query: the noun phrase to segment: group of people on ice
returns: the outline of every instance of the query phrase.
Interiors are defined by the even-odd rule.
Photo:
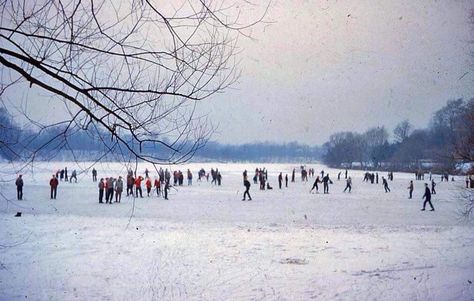
[[[56,179],[60,180],[61,181],[65,180],[64,181],[72,183],[72,182],[74,178],[75,183],[77,183],[77,173],[75,169],[72,172],[69,178],[68,173],[67,167],[66,167],[63,169],[57,170],[55,175]]]

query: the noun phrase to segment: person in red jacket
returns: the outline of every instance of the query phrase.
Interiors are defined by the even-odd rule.
[[[140,197],[143,198],[142,194],[141,183],[141,181],[144,179],[140,176],[138,177],[137,177],[135,181],[136,193],[136,197],[138,197],[138,193],[140,193]]]
[[[159,177],[157,178],[155,178],[154,185],[155,188],[157,193],[157,196],[160,196],[161,190],[161,185]]]
[[[56,199],[57,189],[59,182],[55,175],[53,175],[49,182],[51,189],[51,199]]]
[[[145,184],[147,192],[147,195],[149,198],[151,190],[152,186],[151,180],[148,176],[145,183]]]

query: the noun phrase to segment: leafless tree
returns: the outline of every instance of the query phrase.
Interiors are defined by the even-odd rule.
[[[400,122],[395,128],[393,132],[395,137],[395,139],[396,141],[401,143],[406,140],[409,136],[412,128],[412,126],[408,120],[403,120],[405,121]]]
[[[108,153],[130,154],[138,160],[154,163],[180,163],[189,160],[196,151],[206,143],[212,131],[205,115],[195,113],[198,102],[223,91],[235,82],[238,77],[237,43],[240,37],[249,37],[253,26],[262,21],[269,4],[258,6],[246,1],[181,0],[177,1],[139,0],[41,0],[35,1],[13,0],[0,0],[0,96],[2,100],[7,89],[37,88],[62,102],[68,114],[62,121],[51,123],[42,123],[25,113],[39,133],[53,126],[62,127],[59,133],[27,155],[32,160],[38,151],[55,142],[59,148],[68,148],[67,138],[75,132],[85,130],[105,145]],[[248,9],[258,11],[254,20],[242,18]],[[23,146],[32,144],[38,133],[23,141]],[[157,145],[166,150],[158,154],[152,151]]]

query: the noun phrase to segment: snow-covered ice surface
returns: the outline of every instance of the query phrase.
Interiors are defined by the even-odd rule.
[[[439,182],[433,200],[436,212],[421,212],[423,181],[415,181],[414,198],[409,201],[407,187],[412,174],[394,173],[394,182],[389,182],[392,193],[384,193],[382,186],[362,182],[362,171],[348,171],[353,180],[353,193],[343,193],[345,180],[337,181],[337,171],[313,164],[307,166],[328,172],[335,183],[330,186],[330,194],[309,194],[313,179],[303,183],[299,178],[287,188],[278,190],[277,176],[280,171],[290,176],[295,164],[191,164],[179,167],[184,173],[188,167],[193,171],[195,183],[172,189],[169,201],[154,196],[135,199],[123,197],[121,204],[98,204],[97,184],[92,182],[90,174],[80,173],[78,184],[60,183],[57,200],[50,200],[48,182],[53,170],[67,166],[70,173],[75,168],[71,162],[36,163],[34,172],[23,170],[25,184],[23,201],[0,201],[0,300],[474,300],[474,239],[473,224],[459,218],[462,203],[458,197],[464,183],[461,176],[454,182]],[[257,184],[251,187],[252,202],[242,202],[242,171],[247,168],[250,180],[257,166],[268,168],[273,191],[259,191]],[[215,186],[207,182],[197,182],[197,170],[202,167],[209,171],[211,167],[218,167],[223,176],[223,186]],[[99,177],[125,175],[125,168],[119,164],[103,164],[98,167]],[[13,200],[16,194],[14,182],[0,183],[0,193]],[[14,175],[16,167],[1,162],[4,180],[9,171]],[[140,165],[138,171],[143,173],[146,165]],[[18,210],[23,213],[21,217],[13,217]]]

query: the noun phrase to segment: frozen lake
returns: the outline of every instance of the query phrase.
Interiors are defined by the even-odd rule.
[[[309,194],[314,178],[302,183],[298,164],[244,164],[198,163],[170,167],[185,172],[189,168],[194,174],[193,186],[184,185],[171,190],[168,201],[156,196],[135,199],[124,195],[120,204],[99,204],[97,183],[93,183],[91,173],[81,172],[87,163],[75,168],[72,162],[36,163],[34,170],[22,170],[25,184],[23,201],[17,201],[14,182],[0,183],[0,192],[11,201],[0,200],[0,297],[4,300],[66,300],[372,300],[472,300],[474,296],[474,237],[472,225],[459,217],[462,204],[459,198],[464,182],[461,176],[454,182],[439,182],[433,200],[436,212],[420,212],[424,181],[415,181],[414,197],[409,201],[407,187],[412,174],[394,173],[394,182],[388,182],[392,193],[385,193],[381,185],[362,182],[363,171],[348,171],[353,180],[352,193],[342,193],[345,186],[344,171],[339,182],[336,171],[317,164],[307,164],[318,173],[323,169],[330,174],[334,184],[330,186],[330,194]],[[269,180],[274,189],[261,191],[251,182],[252,202],[242,202],[242,171],[247,168],[250,181],[256,167],[269,169]],[[60,182],[57,200],[49,200],[49,179],[55,170],[66,167],[79,171],[78,184]],[[202,166],[207,172],[212,168],[218,168],[224,178],[221,186],[197,181],[197,172]],[[96,166],[99,177],[126,175],[126,167],[115,162]],[[277,180],[280,171],[291,177],[292,168],[297,168],[296,181],[280,191]],[[19,167],[1,163],[2,179],[14,179]],[[152,166],[138,165],[137,174],[143,174],[146,167],[154,178],[156,174]],[[13,217],[17,211],[22,211],[22,217]]]

